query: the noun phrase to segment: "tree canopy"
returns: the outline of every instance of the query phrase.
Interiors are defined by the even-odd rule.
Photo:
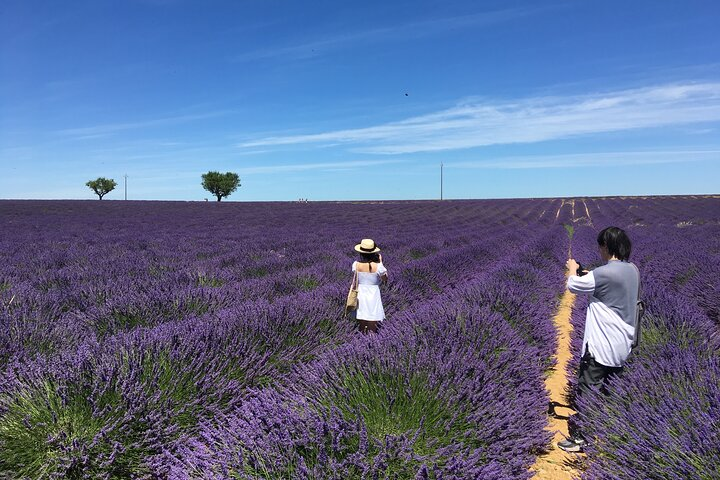
[[[103,177],[99,177],[95,180],[90,180],[85,184],[94,191],[94,193],[98,195],[100,200],[102,200],[103,196],[113,190],[118,184],[112,179],[108,179]]]
[[[222,173],[214,171],[211,171],[202,175],[202,185],[204,189],[210,192],[217,197],[217,201],[220,202],[223,197],[227,197],[237,189],[240,185],[240,179],[237,173],[230,172]]]

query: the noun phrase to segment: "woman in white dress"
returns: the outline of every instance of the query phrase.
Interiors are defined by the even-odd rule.
[[[356,313],[361,333],[377,332],[378,326],[385,318],[379,286],[387,281],[387,270],[383,264],[380,249],[372,239],[364,239],[353,248],[361,255],[361,260],[353,262],[352,271],[357,272],[358,290],[358,307]]]

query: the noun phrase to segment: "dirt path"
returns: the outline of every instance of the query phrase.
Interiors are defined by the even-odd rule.
[[[545,384],[551,400],[555,406],[554,410],[557,418],[550,416],[546,430],[554,432],[551,451],[539,456],[535,464],[531,469],[535,473],[534,480],[570,480],[579,477],[579,473],[575,470],[574,466],[582,455],[567,453],[556,447],[556,443],[564,439],[568,433],[567,416],[574,413],[566,404],[565,397],[565,390],[567,385],[566,366],[571,357],[570,346],[570,336],[572,329],[570,322],[571,309],[575,299],[575,295],[566,291],[562,298],[559,309],[553,320],[558,333],[558,348],[556,354],[557,363],[551,375],[546,379]]]
[[[583,204],[584,204],[585,210],[589,225],[592,226],[593,226],[592,218],[591,218],[587,204],[585,200],[582,200]]]
[[[572,209],[572,217],[574,222],[575,216],[575,200],[568,200],[562,199],[562,202],[558,209],[556,213],[556,220],[558,220],[560,212],[561,211],[563,206],[567,204],[571,205]]]

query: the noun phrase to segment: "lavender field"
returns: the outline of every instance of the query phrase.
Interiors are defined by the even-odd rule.
[[[720,466],[720,198],[676,197],[361,203],[229,203],[38,201],[0,201],[0,478],[355,479],[524,479],[538,454],[548,447],[546,374],[552,367],[556,341],[552,318],[564,289],[564,266],[569,250],[584,264],[597,264],[596,231],[611,224],[627,229],[634,243],[632,259],[641,269],[648,312],[642,344],[608,398],[582,398],[587,415],[580,420],[593,441],[583,468],[586,478],[716,478]],[[354,244],[368,236],[380,243],[391,280],[382,292],[388,318],[379,335],[359,335],[341,310],[350,281]],[[584,304],[574,306],[576,357],[581,340]],[[571,240],[565,226],[574,226]]]

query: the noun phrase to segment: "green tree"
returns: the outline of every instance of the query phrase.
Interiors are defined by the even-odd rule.
[[[95,180],[87,181],[86,185],[92,189],[94,193],[98,195],[100,200],[102,200],[103,196],[113,190],[118,184],[112,179],[108,179],[103,177],[100,177]]]
[[[217,201],[220,202],[222,198],[228,196],[236,190],[240,185],[240,179],[238,174],[232,172],[222,173],[214,171],[211,171],[202,175],[202,185],[204,189],[210,192],[217,197]]]

